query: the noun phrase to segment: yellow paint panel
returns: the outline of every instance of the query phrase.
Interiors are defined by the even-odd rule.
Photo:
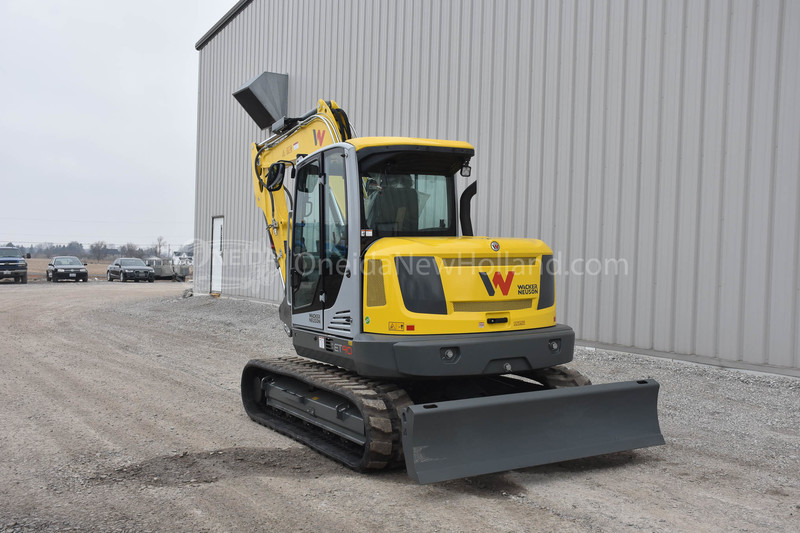
[[[539,295],[529,288],[540,283],[541,256],[553,253],[542,241],[528,239],[492,239],[481,237],[406,238],[396,237],[379,239],[365,253],[365,265],[382,262],[385,305],[369,308],[370,320],[363,325],[366,333],[397,334],[391,323],[415,324],[413,331],[405,330],[406,335],[453,334],[532,329],[553,326],[555,319],[555,305],[541,310],[537,309]],[[395,258],[407,256],[434,256],[440,276],[446,302],[447,315],[409,312],[405,307],[400,289]],[[489,324],[488,318],[507,318],[506,322]],[[493,240],[501,245],[497,253],[490,249]],[[366,299],[370,291],[364,290],[365,308],[370,302]],[[494,294],[490,294],[487,283],[492,287]],[[493,260],[483,262],[479,260],[488,257]]]
[[[348,140],[347,142],[353,145],[358,151],[364,148],[397,145],[426,146],[449,148],[456,148],[470,150],[474,153],[474,148],[471,144],[461,141],[416,138],[406,137],[361,137]]]

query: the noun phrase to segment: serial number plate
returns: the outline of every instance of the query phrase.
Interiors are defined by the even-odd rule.
[[[4,275],[9,275],[12,273],[9,271],[4,271]]]
[[[76,274],[74,273],[70,273],[70,277],[76,277]]]

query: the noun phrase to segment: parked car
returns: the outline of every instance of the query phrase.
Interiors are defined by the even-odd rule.
[[[107,279],[110,283],[113,279],[118,279],[123,282],[133,280],[137,282],[142,281],[154,282],[155,278],[155,273],[153,269],[145,264],[140,258],[120,258],[115,260],[112,264],[108,266],[107,273]]]
[[[171,264],[158,257],[149,257],[144,260],[145,264],[154,269],[156,279],[175,279],[175,272]]]
[[[76,256],[59,256],[52,258],[48,264],[46,272],[46,280],[51,282],[63,280],[71,280],[88,282],[88,271],[85,263],[81,262]]]
[[[13,278],[16,283],[27,283],[28,266],[25,259],[30,257],[30,253],[25,256],[16,248],[12,247],[0,247],[0,279],[7,278]]]

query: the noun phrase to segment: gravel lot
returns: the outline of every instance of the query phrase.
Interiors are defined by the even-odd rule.
[[[249,420],[240,405],[238,381],[246,360],[294,353],[271,304],[205,297],[181,298],[186,285],[174,283],[134,284],[94,282],[58,285],[40,283],[0,286],[2,386],[0,390],[0,531],[463,531],[800,531],[800,383],[798,379],[726,370],[648,357],[586,349],[579,350],[575,365],[597,383],[651,377],[661,382],[660,415],[666,446],[424,486],[414,485],[402,471],[371,475],[359,475]]]

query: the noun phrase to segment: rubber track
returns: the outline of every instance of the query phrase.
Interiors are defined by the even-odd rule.
[[[592,382],[588,377],[576,370],[565,365],[557,365],[555,366],[531,371],[523,374],[524,376],[532,378],[548,388],[552,389],[592,385]]]
[[[394,384],[368,379],[334,366],[297,357],[282,357],[268,360],[258,359],[251,360],[245,367],[242,378],[242,395],[245,408],[251,419],[307,445],[313,449],[356,470],[377,470],[404,465],[401,443],[401,425],[399,411],[412,403],[405,391]],[[306,422],[273,408],[267,408],[262,391],[254,391],[257,382],[268,373],[284,375],[345,398],[356,406],[365,422],[366,444],[360,450],[355,443],[346,442]]]

